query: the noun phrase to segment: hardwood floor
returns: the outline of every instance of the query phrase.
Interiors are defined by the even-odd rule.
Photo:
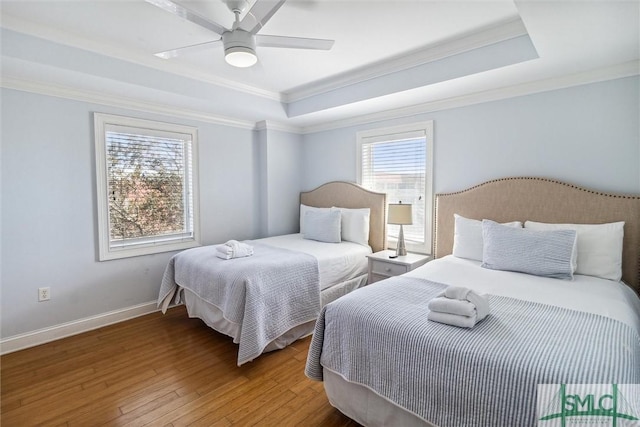
[[[237,347],[229,338],[210,329],[197,319],[188,319],[184,306],[169,309],[166,315],[156,313],[47,344],[2,356],[0,360],[1,402],[0,423],[4,426],[92,426],[96,425],[213,426],[359,426],[328,404],[322,383],[309,380],[303,373],[310,338],[301,340],[282,350],[266,354],[241,367],[236,367]]]

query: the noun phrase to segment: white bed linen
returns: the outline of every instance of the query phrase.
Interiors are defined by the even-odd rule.
[[[640,331],[640,299],[625,283],[597,278],[592,276],[576,275],[572,281],[539,277],[520,273],[491,270],[480,267],[481,262],[459,258],[449,255],[442,258],[434,260],[406,274],[406,276],[419,277],[453,286],[463,286],[473,289],[477,292],[528,300],[601,315],[621,321]],[[437,427],[394,403],[382,397],[366,386],[348,382],[341,375],[324,368],[324,388],[332,405],[351,418],[367,426],[382,426],[391,425]]]
[[[276,247],[303,252],[313,256],[318,260],[320,289],[323,290],[342,282],[352,279],[367,273],[368,265],[367,255],[373,253],[370,247],[351,242],[345,241],[338,243],[328,243],[305,239],[301,233],[257,239],[257,241]]]
[[[547,278],[521,273],[492,270],[480,267],[481,262],[449,256],[444,257],[430,262],[408,273],[407,276],[419,277],[453,286],[462,286],[470,288],[477,292],[522,299],[605,316],[626,323],[640,332],[640,300],[631,289],[623,283],[584,275],[574,275],[574,280],[566,280]]]

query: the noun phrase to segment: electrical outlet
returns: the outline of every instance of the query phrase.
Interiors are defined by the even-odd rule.
[[[50,300],[50,287],[41,287],[43,288],[38,288],[38,300],[39,302],[46,301]]]

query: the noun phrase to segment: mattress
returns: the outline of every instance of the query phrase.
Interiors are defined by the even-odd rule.
[[[257,241],[276,247],[304,252],[315,257],[318,262],[319,271],[320,289],[324,290],[332,286],[357,277],[367,273],[368,263],[366,255],[373,253],[370,247],[351,242],[345,241],[338,243],[326,243],[303,238],[301,233],[257,239]]]
[[[482,269],[479,262],[448,256],[429,263],[405,275],[407,277],[417,277],[454,286],[463,286],[471,288],[477,292],[535,302],[608,317],[628,325],[640,335],[640,300],[630,288],[623,283],[588,276],[576,275],[573,281],[551,279],[517,273]],[[348,416],[365,425],[420,425],[433,426],[429,422],[384,397],[365,385],[349,382],[340,374],[324,368],[324,386],[331,403]]]

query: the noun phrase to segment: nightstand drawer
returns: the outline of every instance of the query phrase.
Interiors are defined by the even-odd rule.
[[[384,261],[372,260],[371,270],[373,274],[381,275],[386,276],[395,276],[403,274],[409,271],[407,265],[394,264]]]

